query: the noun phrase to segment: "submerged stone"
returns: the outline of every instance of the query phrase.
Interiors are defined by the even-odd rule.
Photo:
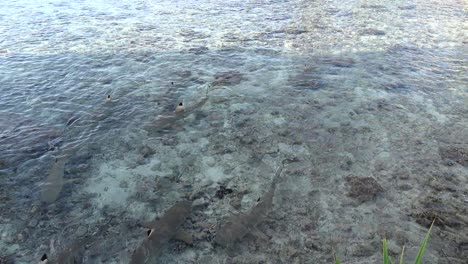
[[[270,33],[277,34],[281,34],[281,33],[294,35],[298,35],[303,34],[308,32],[308,31],[304,29],[292,28],[285,28],[287,29],[276,30],[278,31],[273,31]]]
[[[468,167],[468,150],[461,147],[446,147],[444,148],[440,148],[439,151],[440,154],[443,159],[448,159],[453,161],[465,167]]]
[[[399,6],[398,8],[401,10],[412,10],[416,8],[416,6],[414,5],[409,5],[405,6]]]
[[[311,90],[315,90],[319,89],[323,86],[317,78],[317,77],[311,74],[303,73],[293,76],[291,76],[288,81],[292,86],[297,87],[303,88],[307,88]]]
[[[228,86],[232,85],[236,85],[242,82],[245,78],[240,72],[236,71],[229,71],[227,72],[219,72],[214,75],[215,79],[212,84],[213,84],[213,86],[223,85]]]
[[[361,8],[371,9],[382,10],[386,10],[386,7],[382,5],[371,5],[363,4],[365,5],[361,5]]]
[[[344,68],[348,68],[354,66],[355,62],[352,58],[342,58],[336,57],[338,58],[329,57],[331,58],[324,58],[322,61],[327,64],[330,64],[336,67]]]
[[[148,146],[145,146],[141,147],[139,151],[141,156],[145,158],[146,158],[155,154],[155,151],[149,147]]]
[[[105,85],[110,84],[113,82],[113,79],[109,77],[110,78],[104,78],[100,80],[100,83]]]
[[[386,34],[385,31],[371,28],[369,28],[364,30],[363,30],[359,33],[362,35],[368,35],[381,36]]]
[[[7,256],[1,256],[0,254],[0,263],[3,264],[14,264],[15,262],[12,257],[11,255]]]
[[[229,188],[223,187],[225,186],[220,186],[220,187],[216,192],[215,196],[220,199],[224,198],[225,195],[230,194],[234,191],[233,190]]]
[[[192,72],[188,70],[181,70],[176,72],[175,71],[175,75],[177,75],[179,77],[183,78],[187,78],[191,76],[192,76]]]
[[[7,167],[7,162],[4,160],[0,160],[0,170],[1,170]]]
[[[350,175],[345,178],[347,182],[348,188],[349,186],[348,196],[360,202],[364,202],[374,200],[378,194],[384,191],[382,187],[374,178],[370,177],[359,177]]]
[[[209,50],[209,48],[207,47],[197,47],[193,48],[190,48],[188,51],[195,54],[195,55],[204,54],[208,52]]]
[[[411,215],[415,218],[417,223],[428,228],[435,219],[435,225],[441,226],[445,226],[453,228],[462,229],[462,227],[467,228],[468,226],[468,219],[463,215],[467,215],[468,212],[466,208],[462,209],[463,205],[457,201],[443,200],[442,198],[435,196],[428,196],[421,200],[421,201],[415,208]]]

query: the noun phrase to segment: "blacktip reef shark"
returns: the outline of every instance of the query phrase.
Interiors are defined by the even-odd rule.
[[[42,189],[41,194],[41,201],[49,204],[54,202],[58,197],[61,191],[64,184],[64,178],[63,180],[64,172],[64,166],[68,159],[64,156],[60,157],[56,157],[54,161]]]
[[[240,241],[248,234],[255,234],[263,238],[267,237],[255,228],[266,218],[272,207],[273,203],[273,199],[277,184],[280,179],[280,175],[284,166],[284,160],[281,165],[277,170],[269,189],[256,205],[249,210],[248,212],[232,216],[227,222],[217,230],[214,242],[219,245],[226,248],[231,249],[236,242]]]
[[[159,118],[159,119],[152,122],[151,125],[160,127],[164,127],[188,116],[196,109],[201,107],[202,106],[208,101],[208,97],[206,97],[199,102],[191,106],[186,107],[185,106],[183,110],[178,111],[173,114]]]
[[[154,262],[171,239],[179,240],[189,244],[193,244],[192,236],[188,233],[181,230],[181,226],[190,215],[192,211],[192,202],[188,200],[177,203],[167,210],[160,219],[156,219],[143,225],[149,228],[145,238],[141,244],[134,250],[129,263],[134,264],[158,263]],[[80,263],[80,254],[88,247],[94,244],[99,236],[106,231],[100,228],[97,233],[86,236],[70,244],[57,254],[51,254],[51,257],[44,253],[40,259],[39,264],[73,264]],[[113,220],[111,219],[104,227]],[[121,215],[116,217],[123,217]]]
[[[205,97],[199,102],[192,105],[185,106],[185,103],[181,102],[175,107],[175,111],[159,118],[159,119],[153,121],[148,125],[144,128],[149,132],[158,131],[162,131],[175,125],[176,122],[187,117],[191,114],[197,109],[205,105],[209,98],[208,96],[208,92],[212,85],[208,85],[206,89]]]
[[[88,248],[92,247],[95,243],[99,242],[99,238],[110,228],[110,223],[116,218],[122,218],[123,214],[122,214],[112,217],[99,228],[97,232],[89,234],[88,233],[82,237],[67,244],[63,249],[58,252],[53,252],[56,250],[52,250],[53,246],[53,240],[51,240],[51,254],[43,254],[40,259],[39,264],[72,264],[83,263],[83,254]],[[68,236],[65,240],[69,239]]]
[[[165,214],[160,219],[156,219],[146,225],[149,229],[145,238],[138,248],[135,249],[130,260],[130,264],[135,264],[156,263],[158,262],[154,262],[164,248],[171,239],[179,239],[191,245],[192,241],[191,235],[190,235],[181,230],[181,226],[190,215],[192,211],[192,202],[187,200],[177,203],[167,210]]]
[[[80,251],[84,250],[87,244],[88,241],[89,243],[89,238],[85,238],[78,241],[72,244],[67,247],[61,252],[58,255],[50,257],[46,254],[43,254],[40,260],[39,264],[75,264],[77,263],[76,258]]]
[[[57,157],[56,155],[47,177],[45,181],[42,185],[41,196],[41,201],[50,204],[56,201],[60,194],[64,184],[65,184],[75,181],[76,180],[72,179],[64,180],[65,165],[68,161],[70,156],[73,151],[74,147],[69,145],[69,148],[62,151]]]

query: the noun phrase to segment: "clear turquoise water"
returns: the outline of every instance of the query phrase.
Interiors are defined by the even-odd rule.
[[[427,253],[427,263],[461,263],[467,258],[468,204],[468,113],[466,4],[462,1],[216,1],[53,1],[43,2],[20,0],[0,4],[0,259],[17,263],[36,263],[45,252],[52,259],[76,245],[67,261],[82,263],[128,263],[134,249],[143,241],[145,232],[142,223],[162,216],[173,205],[189,196],[194,202],[193,211],[182,227],[193,236],[193,245],[171,239],[159,251],[155,249],[153,263],[331,263],[334,251],[347,263],[377,263],[380,259],[380,240],[386,234],[394,254],[406,244],[408,259],[415,255],[426,231],[427,221],[435,215],[443,220],[436,228]],[[232,215],[249,213],[268,191],[275,171],[285,158],[296,161],[286,164],[273,196],[273,205],[265,219],[226,249],[212,241],[216,234]],[[358,198],[354,194],[352,176],[375,179],[379,186],[364,186]],[[175,107],[182,100],[189,110],[182,117],[173,118]],[[65,168],[55,170],[54,162],[61,157],[66,159]],[[221,186],[233,191],[220,198],[217,194]],[[207,96],[206,103],[190,111]]]

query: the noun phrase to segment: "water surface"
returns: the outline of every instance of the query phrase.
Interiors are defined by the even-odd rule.
[[[65,260],[78,263],[128,263],[133,252],[146,236],[145,223],[161,216],[178,201],[193,200],[192,212],[181,228],[192,236],[192,243],[172,239],[154,254],[154,263],[332,263],[334,252],[346,263],[378,263],[382,237],[387,237],[393,255],[405,244],[408,260],[414,257],[432,219],[438,217],[424,263],[462,263],[468,256],[468,113],[466,4],[462,1],[236,1],[52,1],[17,0],[0,4],[0,259],[16,263],[37,263],[45,252],[52,259],[72,248]],[[216,234],[237,215],[249,215],[271,192],[276,170],[283,166],[267,212],[242,235],[227,246],[216,244]],[[180,117],[173,112],[179,102],[184,102],[188,110]]]

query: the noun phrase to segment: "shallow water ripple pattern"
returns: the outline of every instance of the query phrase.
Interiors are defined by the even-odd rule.
[[[423,263],[466,263],[468,248],[468,52],[465,2],[461,0],[438,1],[292,0],[111,1],[17,0],[0,2],[0,263],[37,263],[44,254],[57,263],[129,263],[133,251],[145,240],[145,223],[162,218],[177,204],[190,198],[193,210],[171,216],[185,223],[176,227],[166,223],[171,231],[151,253],[154,263],[333,263],[334,252],[346,263],[378,263],[382,238],[386,237],[393,256],[405,245],[408,260],[413,259],[432,219],[438,217]],[[242,233],[241,240],[227,231],[215,238],[224,225]],[[182,101],[186,112],[176,115],[175,108]],[[248,223],[250,215],[262,216]],[[283,162],[280,175],[274,175]]]

